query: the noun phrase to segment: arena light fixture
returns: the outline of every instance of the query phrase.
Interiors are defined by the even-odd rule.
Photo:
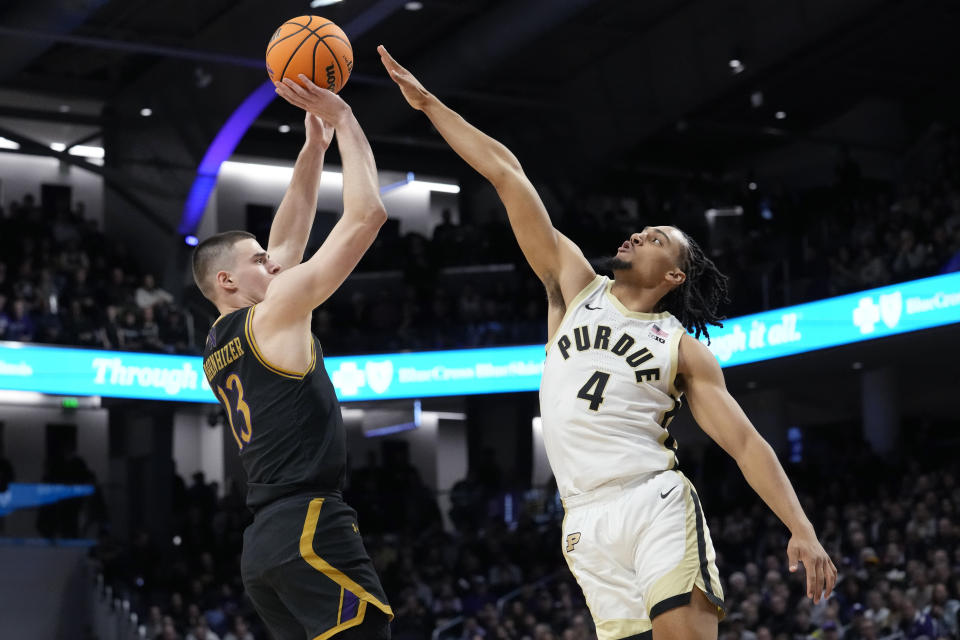
[[[81,145],[76,145],[69,148],[68,153],[73,156],[95,159],[103,159],[105,156],[104,148],[100,147]],[[67,149],[65,143],[54,142],[49,145],[52,150],[58,152],[63,152]]]
[[[284,134],[288,133],[292,130],[289,124],[282,124],[277,127],[279,128],[278,129],[279,133]]]
[[[185,243],[189,246],[197,246],[199,242],[198,238],[194,235],[187,235],[184,239]]]
[[[734,217],[743,215],[743,206],[737,205],[736,206],[726,207],[712,208],[705,210],[705,217],[710,224],[718,217]]]
[[[461,191],[459,185],[429,181],[417,180],[413,171],[407,173],[406,180],[407,186],[420,189],[439,192],[458,194]]]
[[[437,192],[458,194],[461,188],[457,185],[444,183],[417,180],[409,184],[413,186]]]
[[[247,162],[225,161],[222,166],[223,172],[235,173],[246,179],[268,178],[288,181],[292,178],[293,166],[286,166]],[[328,185],[341,185],[343,178],[340,172],[324,170],[321,175],[321,184]]]
[[[782,120],[786,118],[786,114],[785,111],[780,110],[775,113],[775,118],[778,120]]]
[[[141,108],[139,113],[143,117],[150,117],[153,113],[152,109],[149,107],[144,107],[142,108]]]
[[[739,58],[732,58],[728,61],[728,65],[732,73],[738,74],[744,71],[745,67],[742,62]]]
[[[19,143],[0,136],[0,149],[18,150],[20,147]]]
[[[311,0],[310,5],[311,8],[316,8],[333,5],[338,3],[343,0]]]
[[[408,1],[404,6],[405,9],[409,11],[420,11],[423,7],[423,3],[418,1]]]

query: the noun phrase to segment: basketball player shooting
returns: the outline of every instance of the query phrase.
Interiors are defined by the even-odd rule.
[[[540,394],[544,442],[564,506],[563,553],[584,594],[600,640],[635,638],[674,640],[717,638],[723,596],[707,523],[695,489],[678,468],[675,442],[666,429],[686,396],[698,425],[736,460],[746,480],[792,533],[786,550],[791,573],[805,567],[807,595],[817,603],[832,592],[838,572],[821,544],[776,456],[728,392],[717,359],[697,338],[708,335],[708,324],[719,325],[718,305],[726,296],[726,279],[689,236],[673,226],[648,226],[626,238],[609,262],[614,278],[597,275],[578,247],[554,228],[542,202],[515,156],[504,146],[474,127],[432,95],[381,46],[379,50],[383,64],[412,108],[423,111],[451,147],[497,189],[523,254],[547,290],[549,340]]]
[[[346,438],[338,401],[324,365],[320,343],[310,330],[312,312],[342,284],[372,243],[387,216],[379,195],[377,171],[370,147],[349,106],[335,94],[300,76],[301,86],[288,79],[277,85],[277,94],[306,111],[307,140],[296,162],[292,179],[271,227],[267,251],[248,232],[228,230],[199,243],[193,257],[194,278],[203,293],[221,313],[208,334],[203,366],[208,381],[226,413],[248,480],[247,506],[254,512],[254,521],[244,532],[241,573],[246,593],[276,640],[315,638],[389,638],[389,620],[394,616],[359,534],[355,513],[341,497],[346,464]],[[343,215],[314,255],[300,264],[315,214],[324,154],[335,130],[343,165]]]

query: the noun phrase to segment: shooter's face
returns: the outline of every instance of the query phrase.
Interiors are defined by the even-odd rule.
[[[283,269],[280,264],[272,260],[267,253],[256,240],[249,238],[238,242],[233,246],[234,266],[229,275],[238,293],[258,303],[265,298],[267,289],[271,281]]]

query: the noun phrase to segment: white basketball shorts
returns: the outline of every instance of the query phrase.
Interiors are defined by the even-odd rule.
[[[608,485],[587,493],[564,499],[565,516],[562,528],[564,557],[582,590],[596,626],[598,640],[615,640],[637,636],[643,638],[652,636],[652,619],[665,611],[689,604],[694,587],[698,587],[717,608],[719,618],[723,618],[723,594],[715,561],[716,555],[698,496],[690,481],[679,470],[652,473],[618,485]]]

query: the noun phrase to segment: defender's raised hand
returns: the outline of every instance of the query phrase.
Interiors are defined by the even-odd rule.
[[[379,45],[377,49],[381,57],[381,61],[391,77],[400,88],[406,100],[414,109],[423,110],[431,95],[411,73],[394,60],[383,45]]]
[[[276,93],[292,104],[318,116],[327,124],[331,124],[335,127],[352,114],[350,106],[341,98],[334,93],[315,84],[304,75],[299,74],[300,84],[289,78],[284,78],[283,82],[275,82]]]
[[[838,573],[834,564],[815,536],[811,535],[793,535],[788,544],[787,552],[790,572],[794,573],[799,570],[798,564],[802,564],[806,574],[807,590],[807,596],[816,603],[830,596],[837,581]]]

